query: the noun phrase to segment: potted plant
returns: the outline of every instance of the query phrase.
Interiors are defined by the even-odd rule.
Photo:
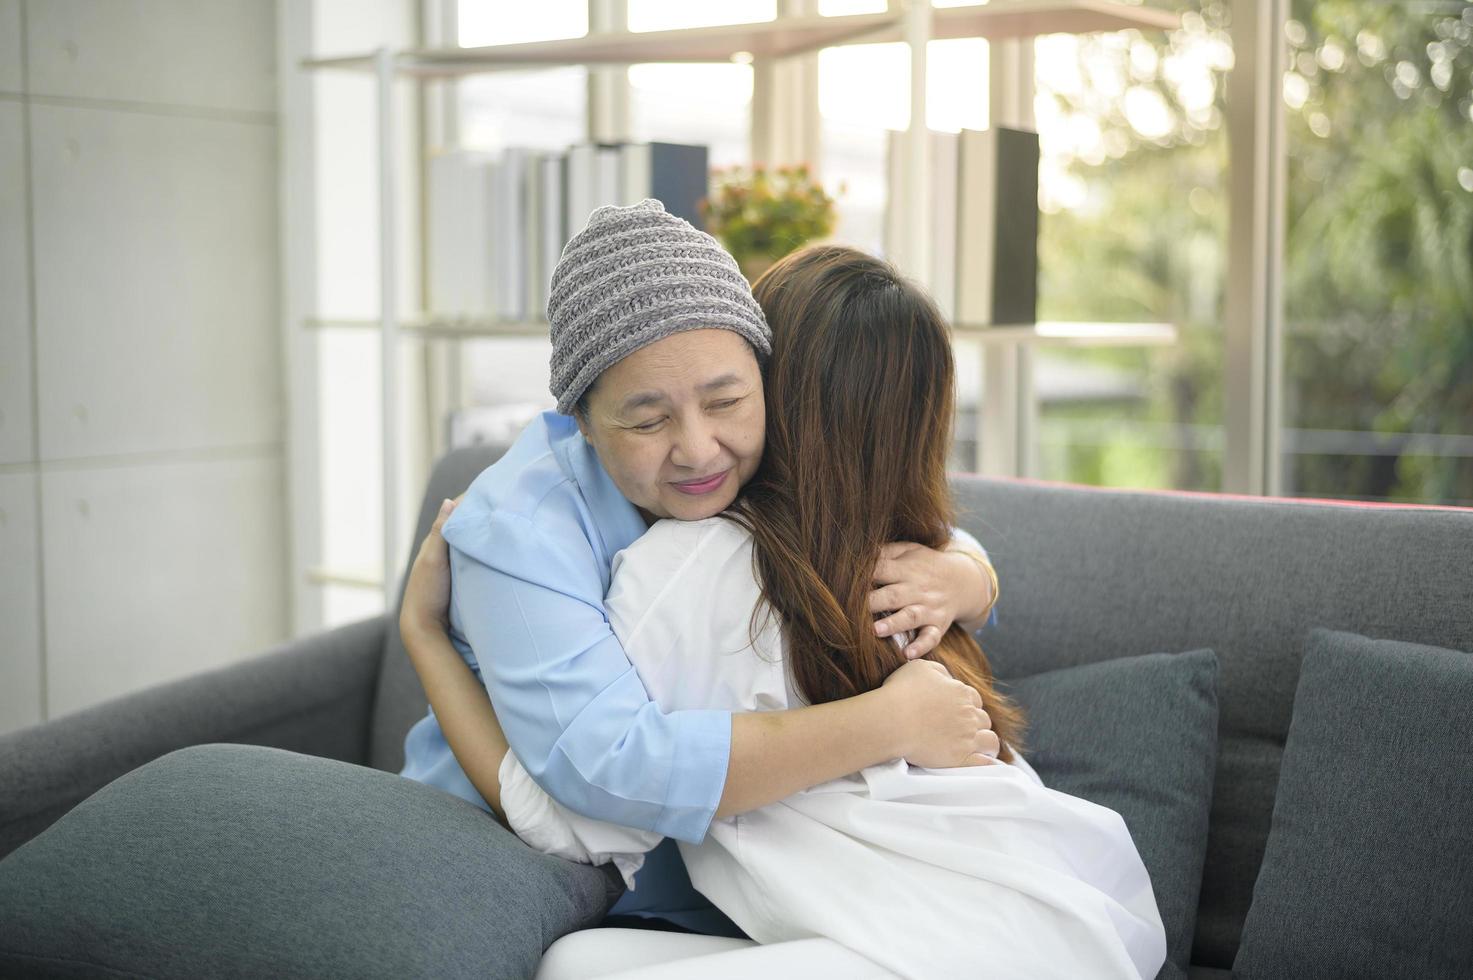
[[[712,170],[713,193],[699,204],[708,231],[719,240],[735,258],[750,283],[775,262],[806,243],[832,235],[836,220],[834,200],[812,176],[806,164],[769,169],[759,164],[751,168],[736,167]]]

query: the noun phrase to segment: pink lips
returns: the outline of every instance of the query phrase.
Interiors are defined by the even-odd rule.
[[[723,484],[730,471],[725,471],[703,480],[677,483],[672,484],[677,490],[689,495],[703,495],[713,491]]]

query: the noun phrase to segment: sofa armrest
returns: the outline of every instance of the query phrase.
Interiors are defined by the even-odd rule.
[[[232,742],[271,746],[363,765],[366,758],[370,716],[388,618],[382,615],[283,644],[256,658],[138,692],[0,738],[0,858],[10,853],[116,777],[179,748],[205,743]]]

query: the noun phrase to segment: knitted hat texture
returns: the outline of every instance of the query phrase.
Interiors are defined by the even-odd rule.
[[[550,389],[561,413],[571,414],[579,399],[604,370],[641,348],[681,331],[712,328],[733,330],[751,344],[761,362],[771,353],[771,332],[734,258],[710,235],[695,228],[687,220],[667,213],[659,200],[647,199],[632,206],[595,208],[585,228],[569,240],[552,275],[547,310],[552,344]]]

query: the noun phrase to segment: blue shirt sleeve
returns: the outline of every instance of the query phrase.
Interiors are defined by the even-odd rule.
[[[562,805],[587,816],[696,843],[704,838],[724,789],[731,748],[731,715],[725,711],[688,710],[665,713],[652,701],[609,625],[603,606],[603,585],[592,546],[580,535],[550,534],[517,514],[491,514],[488,547],[477,551],[494,557],[490,565],[452,546],[452,628],[468,642],[509,743],[530,775]]]

